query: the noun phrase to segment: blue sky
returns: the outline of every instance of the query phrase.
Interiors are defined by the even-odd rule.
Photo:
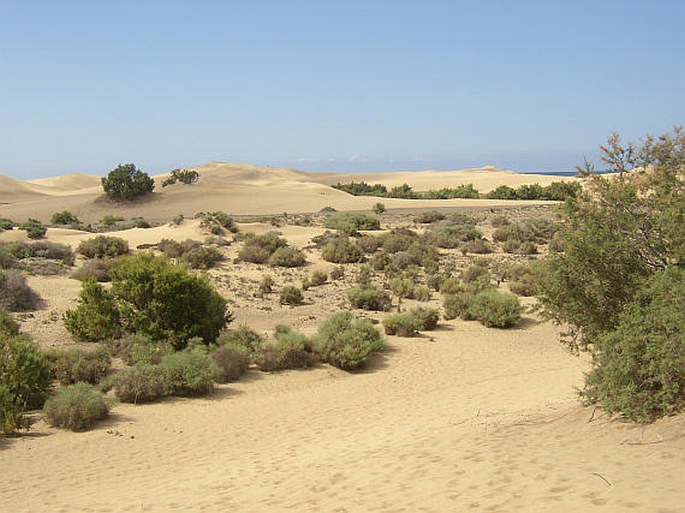
[[[614,130],[635,141],[648,133],[659,134],[685,122],[685,1],[668,1],[511,1],[299,0],[205,1],[64,1],[0,0],[0,173],[25,178],[80,172],[104,174],[120,163],[132,162],[151,174],[217,160],[325,171],[386,171],[459,168],[489,164],[522,171],[569,170],[586,155],[595,159],[598,145]]]

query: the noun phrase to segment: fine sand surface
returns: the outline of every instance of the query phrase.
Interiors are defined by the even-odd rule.
[[[409,512],[513,511],[532,512],[680,512],[685,504],[685,416],[663,419],[647,427],[621,423],[579,403],[575,388],[581,386],[587,360],[568,354],[558,342],[558,329],[527,313],[517,329],[498,330],[462,320],[442,321],[439,329],[415,339],[388,337],[388,345],[363,372],[347,373],[323,364],[309,370],[263,373],[253,369],[237,383],[217,386],[213,396],[196,399],[171,399],[149,405],[116,404],[109,419],[85,434],[52,429],[36,414],[36,422],[27,436],[0,440],[0,512],[240,511]],[[197,185],[164,190],[165,201],[147,202],[125,211],[127,216],[163,217],[165,212],[221,210],[236,213],[235,204],[251,213],[283,212],[285,203],[294,207],[289,211],[313,212],[326,205],[352,209],[368,208],[378,198],[354,198],[329,188],[300,172],[211,164]],[[321,226],[287,226],[278,229],[293,245],[304,249],[309,265],[306,269],[277,271],[259,265],[233,263],[238,244],[226,248],[227,260],[207,274],[228,300],[237,320],[265,333],[284,322],[311,334],[329,313],[347,307],[342,299],[348,283],[332,282],[305,292],[306,305],[295,308],[279,305],[277,297],[255,298],[253,293],[263,274],[273,274],[277,285],[296,283],[314,269],[331,269],[310,246],[312,237],[324,231]],[[15,202],[0,208],[0,216],[13,216],[28,204],[47,214],[79,204],[81,218],[114,212],[93,200],[99,194],[90,177],[71,177],[19,182],[13,194],[0,197]],[[72,343],[60,320],[65,310],[75,307],[81,283],[66,276],[28,276],[29,284],[45,298],[45,307],[22,319],[22,328],[45,347]],[[204,235],[197,220],[108,234],[126,238],[134,249],[166,238],[203,240]],[[92,233],[50,228],[47,238],[74,246]],[[274,228],[267,223],[242,223],[241,231],[265,232]],[[0,233],[0,240],[24,238],[22,231]],[[454,185],[436,181],[430,188]],[[437,295],[428,306],[440,307]],[[234,171],[233,183],[222,175]],[[382,314],[356,313],[378,319]]]

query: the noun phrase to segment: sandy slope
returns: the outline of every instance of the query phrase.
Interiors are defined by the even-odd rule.
[[[543,184],[559,180],[559,177],[517,174],[490,168],[456,171],[430,171],[411,173],[392,173],[361,175],[348,175],[305,173],[291,169],[263,168],[247,164],[212,163],[194,168],[200,173],[200,180],[192,186],[177,185],[162,188],[161,183],[166,175],[156,177],[157,186],[154,193],[146,199],[123,205],[104,200],[98,177],[91,175],[72,175],[27,181],[21,181],[0,175],[0,216],[20,220],[32,217],[48,222],[53,213],[64,210],[73,211],[83,222],[96,222],[106,214],[119,215],[127,217],[141,216],[152,220],[167,219],[179,213],[192,218],[197,212],[219,210],[234,214],[269,214],[315,212],[327,206],[340,210],[357,210],[370,209],[380,199],[365,197],[355,197],[331,188],[329,184],[354,180],[379,181],[389,186],[409,183],[417,190],[435,189],[473,183],[475,187],[484,192],[503,184],[518,185],[537,182]],[[501,205],[505,202],[488,200],[457,200],[441,201],[382,199],[387,208],[418,208],[466,206]]]
[[[682,477],[685,460],[685,416],[664,419],[646,428],[617,423],[579,405],[573,388],[581,385],[586,362],[566,353],[557,342],[557,329],[528,315],[518,329],[501,331],[458,320],[443,322],[441,329],[418,339],[389,338],[388,349],[375,357],[368,371],[350,374],[322,365],[310,370],[267,374],[252,370],[241,382],[220,386],[209,399],[174,399],[151,405],[115,405],[111,419],[91,432],[78,434],[56,430],[39,420],[27,437],[0,440],[0,512],[238,511],[243,512],[302,511],[414,511],[573,512],[600,511],[679,512],[685,502]],[[226,212],[237,208],[268,209],[269,202],[292,205],[304,211],[318,210],[317,195],[327,193],[323,201],[357,208],[363,201],[323,187],[297,171],[211,165],[196,186],[165,191],[170,207],[140,206],[149,216],[179,209],[212,210],[221,190]],[[237,320],[265,332],[283,321],[311,333],[326,314],[346,306],[339,299],[345,284],[334,282],[306,291],[306,306],[292,308],[279,305],[276,297],[258,299],[252,295],[261,276],[274,271],[252,264],[232,264],[238,244],[227,247],[228,260],[208,274],[230,301]],[[80,283],[65,276],[30,277],[28,282],[46,299],[46,306],[21,323],[43,346],[70,343],[59,318],[76,304]],[[197,221],[187,221],[180,225],[112,233],[127,239],[132,247],[165,239],[203,238]],[[49,199],[67,209],[76,196],[93,216],[102,213],[87,195],[60,194],[58,181],[26,185],[28,193]],[[313,269],[330,267],[317,253],[306,249],[310,267],[276,274],[277,284],[296,283]],[[294,245],[305,248],[321,228],[288,226],[281,231]],[[51,228],[48,239],[73,245],[92,234]],[[270,225],[256,223],[242,226],[245,231],[269,231]],[[1,239],[24,237],[19,231],[0,234]]]

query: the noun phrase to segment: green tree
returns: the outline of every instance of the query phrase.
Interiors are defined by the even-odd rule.
[[[590,165],[580,170],[586,181],[585,191],[566,201],[563,210],[564,221],[561,230],[564,252],[553,255],[546,260],[538,288],[538,293],[543,313],[549,318],[569,328],[564,341],[572,350],[588,350],[593,356],[593,376],[587,384],[586,397],[589,401],[597,401],[611,411],[619,410],[635,420],[655,418],[649,407],[641,412],[637,409],[618,406],[629,402],[618,399],[625,394],[635,397],[650,389],[653,384],[639,378],[638,367],[632,366],[631,385],[627,387],[613,387],[603,381],[611,374],[605,372],[610,352],[626,366],[632,350],[613,351],[617,332],[625,328],[627,321],[621,314],[625,311],[634,312],[644,301],[644,292],[659,275],[685,266],[685,160],[685,134],[678,128],[657,138],[648,137],[642,145],[624,144],[616,134],[602,148],[604,161],[615,174],[611,176],[595,175]],[[677,288],[667,296],[670,302],[681,301],[685,288]],[[653,323],[651,309],[639,311],[645,322]],[[657,365],[652,353],[644,353],[645,365]],[[657,333],[660,343],[667,343],[667,338]],[[685,389],[685,382],[679,377],[681,389]],[[592,391],[603,390],[601,394]]]
[[[155,185],[154,181],[148,174],[138,170],[134,164],[121,164],[109,172],[108,176],[101,178],[103,188],[107,196],[111,199],[118,201],[122,201],[129,200],[153,191]]]

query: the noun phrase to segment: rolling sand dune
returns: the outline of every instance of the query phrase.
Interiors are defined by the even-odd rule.
[[[580,405],[574,389],[581,385],[587,361],[567,354],[557,341],[558,329],[527,314],[518,329],[490,330],[475,322],[443,321],[440,329],[415,339],[390,337],[388,346],[363,373],[346,373],[322,364],[310,370],[264,373],[252,369],[239,383],[218,386],[214,394],[203,399],[172,399],[149,405],[116,404],[109,420],[86,433],[61,432],[38,420],[27,436],[0,440],[0,512],[167,512],[171,511],[454,512],[680,512],[685,502],[682,476],[685,465],[685,416],[664,419],[647,427],[622,424]],[[26,196],[0,208],[0,216],[21,217],[20,211],[44,218],[56,210],[75,209],[85,219],[98,219],[105,213],[152,218],[211,210],[246,213],[313,212],[328,204],[340,210],[367,208],[378,198],[354,198],[320,183],[325,178],[295,171],[213,163],[199,168],[202,176],[197,184],[160,189],[159,196],[124,209],[98,200],[88,178],[49,179],[32,183],[3,180],[0,184]],[[306,291],[307,305],[295,308],[280,305],[277,298],[258,299],[251,292],[269,268],[253,264],[233,264],[238,244],[227,247],[227,260],[208,274],[230,301],[237,320],[263,332],[285,322],[311,334],[324,316],[346,306],[340,299],[350,283],[334,282]],[[76,304],[80,285],[75,279],[59,276],[29,276],[29,283],[45,298],[46,306],[22,320],[22,327],[44,346],[71,344],[59,318]],[[310,266],[302,270],[287,270],[276,276],[279,285],[296,283],[313,269],[332,267],[307,246],[323,227],[286,226],[281,233],[306,253]],[[127,239],[132,247],[165,239],[204,238],[197,220],[181,224],[110,233]],[[474,179],[496,173],[492,183],[518,185],[519,175],[491,170],[463,171],[478,188],[486,188]],[[50,228],[47,238],[74,246],[92,233]],[[442,181],[446,172],[427,172],[413,186],[435,188],[456,184]],[[266,232],[273,228],[266,223],[241,224],[242,231]],[[461,200],[436,205],[496,205],[507,203]],[[0,240],[26,237],[17,230],[0,234]],[[389,207],[407,206],[402,200],[383,200]],[[429,306],[440,307],[436,297]]]
[[[31,217],[47,221],[53,213],[66,209],[76,213],[83,222],[96,222],[106,214],[123,215],[127,217],[141,216],[151,220],[166,219],[179,213],[191,218],[199,211],[213,211],[220,210],[234,214],[270,214],[315,212],[327,206],[342,210],[369,210],[380,199],[368,197],[354,197],[329,187],[339,181],[364,180],[368,182],[379,181],[389,186],[400,185],[407,182],[417,190],[435,189],[473,183],[475,187],[484,192],[503,184],[518,185],[537,182],[544,185],[552,181],[559,181],[559,177],[517,174],[491,168],[457,171],[435,171],[357,175],[304,173],[293,169],[263,168],[247,164],[228,164],[216,162],[193,168],[200,173],[200,179],[192,187],[179,184],[162,189],[161,183],[166,174],[156,177],[157,186],[154,193],[145,199],[122,205],[104,199],[98,177],[91,175],[70,175],[24,182],[0,176],[0,216],[21,220]],[[419,208],[502,205],[508,203],[494,200],[414,200],[382,199],[387,208]]]

